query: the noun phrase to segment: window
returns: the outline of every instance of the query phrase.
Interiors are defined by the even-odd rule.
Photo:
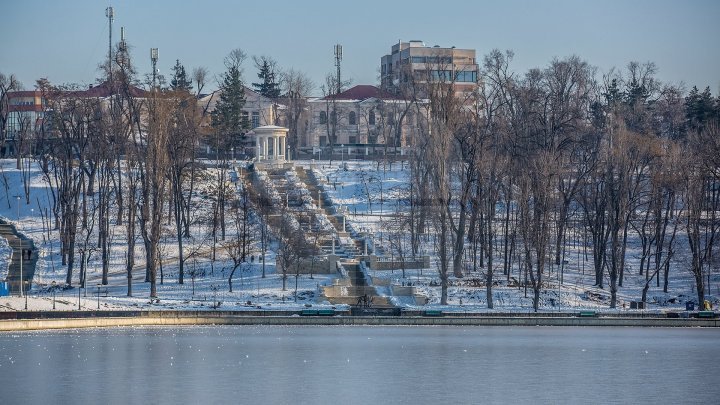
[[[368,121],[370,125],[374,125],[376,124],[376,120],[375,113],[374,111],[370,111]]]
[[[255,111],[253,112],[252,113],[252,128],[256,128],[260,126],[260,119],[259,112]]]
[[[348,141],[349,144],[354,144],[358,143],[356,141],[356,137],[354,136],[349,136]]]
[[[469,82],[473,83],[477,82],[477,72],[475,71],[460,71],[462,72],[457,72],[457,77],[456,81],[461,82]]]
[[[320,124],[327,124],[327,114],[325,111],[321,111],[319,116],[319,120]]]
[[[324,146],[327,145],[327,137],[325,136],[320,136],[319,138],[319,142],[320,146]]]
[[[449,70],[432,70],[431,72],[430,70],[431,76],[431,80],[434,81],[451,81],[452,79],[452,72]]]
[[[427,58],[424,56],[413,56],[411,59],[412,63],[425,63],[427,62]]]
[[[353,111],[351,111],[348,118],[350,126],[351,125],[356,125],[356,113]]]

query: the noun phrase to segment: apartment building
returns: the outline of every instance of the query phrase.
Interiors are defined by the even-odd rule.
[[[433,46],[428,46],[422,41],[413,40],[408,42],[399,42],[391,47],[391,53],[381,58],[381,89],[396,94],[402,93],[404,87],[413,84],[425,84],[429,82],[438,81],[452,83],[456,94],[460,96],[473,91],[477,88],[478,74],[478,68],[475,49],[444,48],[437,45]]]

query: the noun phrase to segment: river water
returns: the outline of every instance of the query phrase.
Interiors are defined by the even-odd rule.
[[[720,403],[720,330],[691,328],[533,327],[357,327],[211,326],[207,327],[117,328],[11,333],[0,333],[0,404],[31,403],[156,404],[352,404],[607,403]]]

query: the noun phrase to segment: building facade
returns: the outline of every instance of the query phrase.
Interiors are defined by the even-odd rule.
[[[247,87],[244,87],[245,104],[242,110],[247,119],[251,129],[262,126],[282,124],[282,116],[281,111],[284,107],[271,99],[262,95]],[[201,107],[206,112],[208,117],[211,112],[215,110],[216,103],[219,101],[222,90],[217,90],[210,94],[200,97],[198,102]],[[205,124],[210,125],[209,121]]]
[[[371,85],[358,85],[336,95],[310,99],[308,103],[309,111],[303,146],[322,147],[332,145],[378,145],[398,147],[407,146],[414,132],[418,129],[417,110],[412,102],[391,94]]]
[[[45,102],[40,91],[14,91],[6,93],[7,101],[7,118],[3,133],[4,137],[0,142],[0,156],[7,156],[15,153],[21,142],[37,129],[41,127],[45,113]]]
[[[469,94],[477,88],[478,76],[478,65],[476,59],[476,51],[472,49],[443,48],[436,45],[431,47],[426,46],[424,42],[415,40],[407,42],[399,42],[391,47],[391,53],[381,58],[381,89],[394,94],[403,94],[404,88],[413,84],[422,84],[434,81],[440,81],[452,83],[456,95],[461,96]]]

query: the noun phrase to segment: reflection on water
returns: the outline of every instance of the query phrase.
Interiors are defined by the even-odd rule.
[[[448,403],[718,403],[720,388],[714,381],[720,373],[720,329],[627,328],[491,327],[340,327],[217,326],[213,327],[131,328],[58,331],[0,334],[0,403],[196,403],[329,404]]]

